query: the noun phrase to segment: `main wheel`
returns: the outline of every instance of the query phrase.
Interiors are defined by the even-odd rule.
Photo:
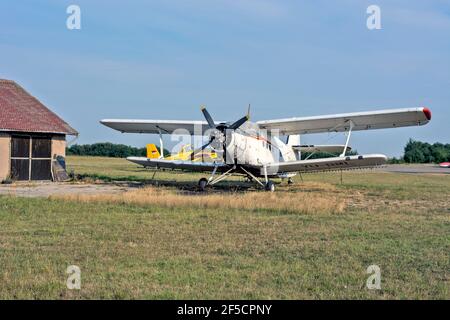
[[[275,185],[272,181],[268,181],[265,186],[265,190],[270,192],[274,192],[275,190]]]
[[[199,188],[201,191],[205,191],[206,187],[208,183],[207,179],[205,178],[201,178],[198,183]]]
[[[292,179],[290,178],[288,178],[288,182],[287,180],[288,185],[292,185],[293,183]]]

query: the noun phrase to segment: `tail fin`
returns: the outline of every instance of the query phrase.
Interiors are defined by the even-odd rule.
[[[301,151],[302,150],[293,148],[295,146],[299,146],[300,144],[300,135],[289,135],[287,138],[287,145],[293,149],[297,160],[301,160]]]
[[[293,146],[300,145],[300,135],[289,135],[287,139],[287,145],[289,146]]]
[[[147,144],[147,158],[153,159],[160,158],[161,156],[159,151],[155,144]]]
[[[291,146],[289,146],[283,143],[278,137],[274,136],[273,138],[272,136],[272,143],[277,147],[281,154],[284,161],[293,161],[297,160],[294,151]]]

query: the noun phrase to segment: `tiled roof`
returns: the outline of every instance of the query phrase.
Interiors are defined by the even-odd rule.
[[[45,106],[38,100],[23,89],[23,88],[13,81],[0,79],[0,131],[36,132],[65,134],[74,135],[78,135],[77,131]]]

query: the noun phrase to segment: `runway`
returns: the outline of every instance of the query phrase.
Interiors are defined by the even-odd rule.
[[[450,168],[442,168],[435,164],[394,164],[388,165],[376,169],[376,170],[386,172],[404,173],[417,174],[450,174]]]

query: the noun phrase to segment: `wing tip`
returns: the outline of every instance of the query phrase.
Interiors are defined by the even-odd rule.
[[[427,107],[423,107],[422,111],[423,111],[424,114],[428,121],[430,121],[432,116],[431,110]]]
[[[98,121],[100,122],[99,123],[104,125],[107,126],[113,122],[115,121],[111,119],[102,119]]]

